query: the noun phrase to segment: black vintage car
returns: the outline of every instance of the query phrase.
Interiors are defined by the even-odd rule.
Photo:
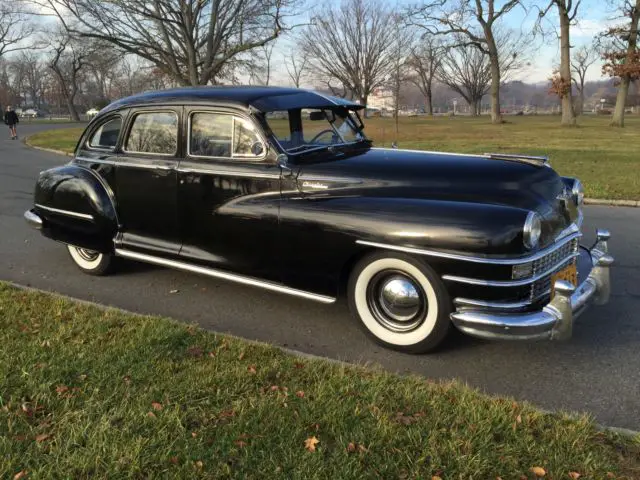
[[[580,246],[583,194],[579,180],[559,176],[544,158],[501,154],[473,155],[377,148],[365,136],[360,104],[299,89],[255,87],[203,87],[151,92],[119,100],[102,110],[91,122],[77,144],[74,159],[68,164],[42,172],[36,184],[34,207],[25,213],[26,220],[46,236],[67,245],[72,259],[86,274],[107,274],[115,256],[157,264],[327,303],[345,293],[353,313],[368,332],[382,345],[409,352],[425,352],[439,345],[453,325],[465,333],[487,339],[565,339],[571,336],[574,319],[591,303],[606,304],[610,293],[608,231],[598,231],[596,244],[588,249]]]

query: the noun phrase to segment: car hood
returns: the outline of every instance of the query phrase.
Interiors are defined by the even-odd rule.
[[[298,178],[298,185],[303,192],[324,191],[335,189],[356,188],[367,191],[367,195],[388,196],[399,198],[419,198],[506,205],[544,213],[545,207],[552,205],[565,186],[562,179],[553,169],[518,161],[492,159],[482,156],[375,148],[337,154],[327,160],[310,162],[303,165]]]

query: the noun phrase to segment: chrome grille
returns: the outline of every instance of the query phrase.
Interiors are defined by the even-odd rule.
[[[551,252],[547,255],[535,261],[533,265],[533,274],[534,276],[551,268],[555,265],[559,265],[550,274],[540,279],[532,284],[531,289],[530,297],[532,301],[536,301],[550,293],[551,285],[551,277],[556,273],[567,266],[577,261],[576,257],[571,256],[578,251],[579,240],[576,238],[557,249]],[[562,262],[563,258],[567,261]]]

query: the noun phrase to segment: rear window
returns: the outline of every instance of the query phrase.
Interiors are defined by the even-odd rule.
[[[89,147],[99,149],[112,150],[115,148],[120,132],[122,124],[122,118],[118,116],[107,121],[101,124],[91,137],[88,143]]]
[[[135,116],[128,138],[125,145],[125,150],[134,153],[144,153],[170,155],[176,154],[177,149],[178,127],[178,118],[176,113],[172,112],[150,112],[148,113],[140,113]]]

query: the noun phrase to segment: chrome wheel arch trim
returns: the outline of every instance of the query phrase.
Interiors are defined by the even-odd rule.
[[[268,290],[317,301],[326,304],[331,304],[335,302],[337,298],[317,294],[281,285],[275,283],[233,273],[223,271],[205,267],[136,252],[120,248],[115,248],[115,255],[121,257],[172,268],[230,281],[241,284],[259,287]]]

